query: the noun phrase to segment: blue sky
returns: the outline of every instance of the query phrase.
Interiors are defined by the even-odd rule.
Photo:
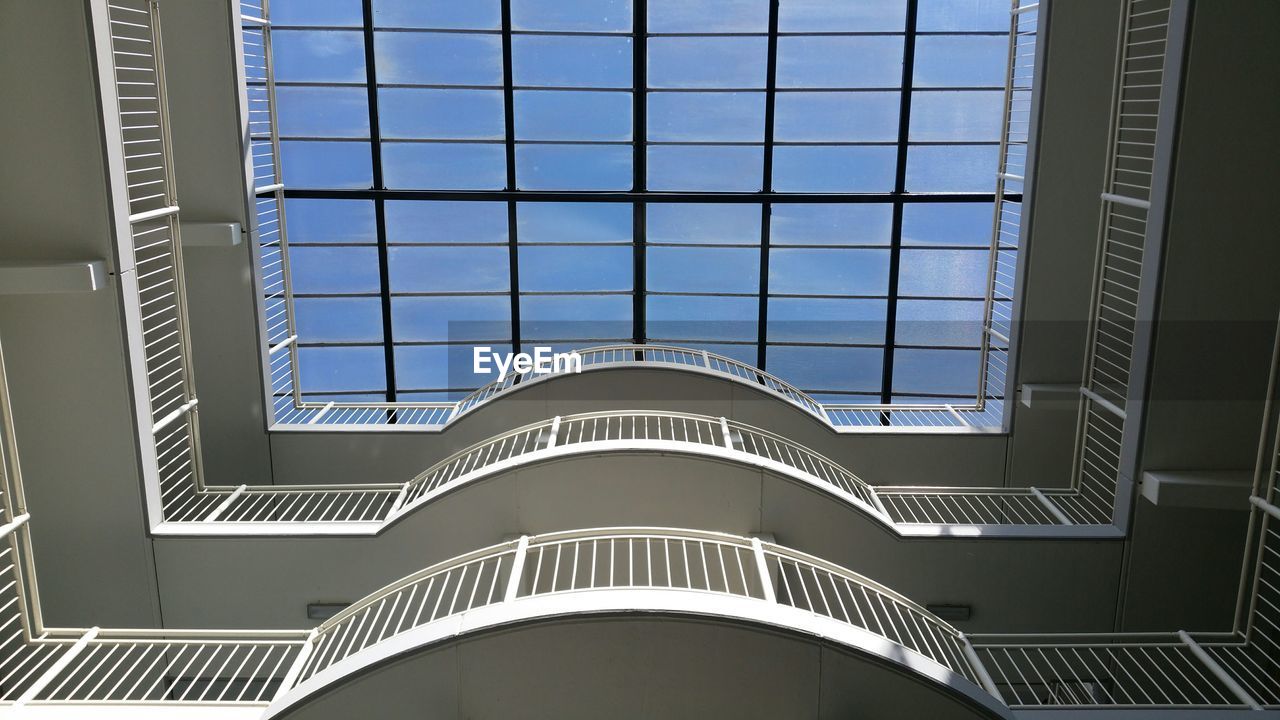
[[[775,193],[884,194],[874,202],[788,203],[777,197],[767,217],[759,201],[677,203],[519,200],[510,219],[507,201],[448,193],[503,190],[508,184],[502,38],[498,3],[374,0],[374,53],[383,189],[445,192],[429,199],[382,199],[390,305],[382,307],[376,208],[370,194],[286,200],[304,390],[319,398],[338,391],[375,399],[388,388],[383,343],[393,341],[398,399],[445,399],[480,381],[449,370],[476,340],[512,342],[512,231],[522,341],[563,347],[632,338],[633,293],[643,290],[649,340],[711,349],[757,364],[761,303],[766,304],[766,368],[831,400],[876,402],[882,389],[886,312],[896,313],[893,392],[904,399],[926,395],[959,399],[977,392],[979,330],[988,269],[994,187],[1008,37],[1008,3],[985,0],[919,0],[903,191],[972,194],[978,202],[902,203],[897,295],[889,298],[906,2],[786,0],[780,2],[771,177],[764,178],[768,9],[766,0],[649,0],[644,126],[646,186],[636,189],[633,11],[628,1],[512,0],[514,189],[521,191],[758,193],[768,184]],[[375,180],[360,0],[272,0],[273,41],[284,181],[288,190],[370,191]],[[644,227],[644,288],[635,288],[635,231]],[[861,34],[806,36],[811,31]]]

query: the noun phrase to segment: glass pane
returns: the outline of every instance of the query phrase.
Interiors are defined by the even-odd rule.
[[[910,203],[903,206],[902,239],[904,245],[923,244],[970,245],[986,247],[990,245],[993,221],[993,205],[989,202],[969,203]]]
[[[890,36],[792,36],[778,38],[777,83],[779,87],[824,88],[861,88],[900,87],[902,78],[902,38]]]
[[[567,140],[630,141],[632,134],[632,106],[630,93],[614,92],[564,91],[530,91],[515,91],[514,101],[516,138],[520,140]]]
[[[728,344],[708,342],[682,341],[679,346],[698,351],[705,350],[711,354],[724,356],[753,367],[759,366],[757,343],[743,344]]]
[[[336,142],[284,141],[280,143],[283,183],[292,188],[362,189],[372,187],[372,164],[368,142]]]
[[[618,31],[625,32],[631,30],[632,10],[630,0],[558,0],[552,3],[541,0],[511,0],[512,25],[515,30],[570,31]]]
[[[888,192],[893,191],[896,168],[896,148],[889,146],[783,146],[774,148],[773,189],[780,192],[847,192],[851,193]]]
[[[787,249],[777,248],[770,251],[769,277],[769,291],[776,294],[864,295],[883,296],[887,292],[889,256],[888,250],[858,249]]]
[[[897,141],[900,92],[825,92],[821,93],[789,92],[776,95],[775,139],[781,141]]]
[[[468,0],[464,3],[453,0],[373,0],[374,19],[376,27],[399,27],[453,29],[499,29],[501,24],[500,0]],[[309,0],[293,0],[304,2]]]
[[[595,202],[564,203],[556,202],[527,202],[517,204],[517,222],[519,243],[532,243],[631,242],[633,233],[632,207],[628,204]]]
[[[503,96],[501,91],[485,90],[383,88],[378,93],[380,127],[384,138],[467,139],[501,139],[505,138]]]
[[[653,141],[677,141],[762,142],[764,138],[765,93],[743,93],[651,92],[648,96],[648,140]]]
[[[632,336],[632,297],[619,295],[597,296],[521,296],[521,336],[531,342],[542,340],[624,339],[629,340]]]
[[[714,248],[662,247],[647,247],[647,272],[648,290],[658,292],[743,293],[758,294],[759,282],[760,250],[748,248]]]
[[[397,346],[395,350],[396,380],[398,388],[411,390],[434,389],[474,389],[496,378],[496,372],[490,363],[488,373],[474,374],[474,345],[461,345]],[[509,352],[510,344],[492,347],[497,352]]]
[[[762,186],[763,149],[757,146],[650,146],[647,150],[648,174],[648,189],[658,191],[737,191],[758,192]]]
[[[769,298],[767,335],[770,342],[839,343],[862,344],[883,344],[885,337],[886,301],[871,299]]]
[[[909,192],[933,192],[940,191],[993,193],[998,165],[998,145],[984,146],[914,146],[909,149],[904,188]]]
[[[386,84],[482,85],[501,86],[503,77],[501,39],[498,35],[418,32],[377,32],[375,41],[378,82]]]
[[[629,247],[607,246],[521,246],[519,252],[520,290],[530,292],[581,292],[631,290],[633,283],[633,250]]]
[[[913,93],[910,120],[910,141],[999,141],[1003,111],[1003,93],[996,91],[928,91]]]
[[[517,86],[586,87],[629,88],[633,86],[631,37],[551,36],[535,36],[521,35],[513,37],[513,79]]]
[[[647,242],[651,244],[670,243],[741,244],[759,245],[761,234],[761,205],[749,203],[728,203],[714,204],[692,203],[656,203],[647,205],[646,230]]]
[[[769,4],[760,0],[649,0],[648,31],[654,33],[764,32],[768,31]]]
[[[922,36],[917,39],[913,85],[919,87],[962,86],[1003,88],[1008,66],[1008,35],[1002,36]]]
[[[382,146],[384,181],[387,188],[412,189],[502,189],[506,183],[506,167],[505,149],[502,144],[386,142]]]
[[[310,392],[372,391],[384,390],[386,385],[386,370],[384,352],[381,347],[313,347],[298,349],[298,366],[301,387]]]
[[[646,298],[647,326],[646,335],[656,342],[705,341],[739,341],[756,342],[758,338],[758,321],[759,307],[757,298],[725,297],[650,296]]]
[[[378,293],[380,286],[378,256],[376,248],[370,247],[297,247],[290,250],[290,269],[294,293],[302,294],[325,293]]]
[[[365,88],[291,87],[277,87],[277,101],[278,129],[281,136],[369,138],[368,96]]]
[[[357,31],[277,30],[271,33],[271,40],[275,79],[281,82],[366,82],[363,34]]]
[[[372,201],[356,200],[302,199],[290,198],[285,201],[289,243],[376,243],[375,209]]]
[[[463,342],[477,341],[510,342],[511,332],[510,320],[511,302],[506,296],[475,296],[447,297],[392,297],[392,326],[396,341]]]
[[[899,291],[901,295],[958,297],[984,297],[988,283],[989,263],[989,252],[985,250],[968,250],[902,249],[900,264]]]
[[[390,288],[393,293],[410,292],[456,292],[505,291],[509,289],[508,250],[504,247],[468,247],[447,246],[443,247],[389,247],[389,272]]]
[[[363,25],[362,0],[272,0],[270,7],[271,24],[276,27],[291,25],[328,26],[352,26],[359,27]]]
[[[875,348],[816,347],[776,346],[770,345],[767,350],[768,370],[806,390],[835,390],[870,394],[877,392],[882,380],[883,350]]]
[[[386,200],[384,207],[385,228],[388,243],[506,243],[508,239],[507,205],[503,202],[473,201],[418,201]]]
[[[919,394],[930,393],[973,396],[977,392],[980,360],[980,352],[975,350],[941,350],[896,349],[894,355],[893,393]]]
[[[297,298],[294,302],[296,329],[300,343],[326,342],[381,342],[383,338],[381,303],[380,298]]]
[[[975,347],[980,345],[984,305],[984,301],[961,301],[907,300],[903,299],[898,304],[895,338],[898,345],[921,345]]]
[[[516,148],[516,179],[518,188],[526,190],[560,189],[569,190],[627,190],[633,186],[632,151],[631,146],[537,145],[521,145]]]
[[[346,403],[381,402],[386,402],[387,397],[384,391],[367,393],[355,392],[309,392],[303,391],[304,400],[316,402],[327,402],[332,401]]]
[[[917,28],[921,31],[1002,31],[1007,33],[1010,28],[1010,3],[1006,0],[919,0],[918,9]]]
[[[774,245],[801,244],[889,244],[892,227],[892,206],[888,204],[876,204],[774,203],[771,208],[771,223],[770,242]]]
[[[781,0],[779,8],[779,30],[783,32],[895,31],[901,32],[905,29],[906,0],[842,0],[836,3],[829,0]]]
[[[766,80],[767,39],[763,37],[659,37],[648,40],[648,85],[655,88],[764,88]]]

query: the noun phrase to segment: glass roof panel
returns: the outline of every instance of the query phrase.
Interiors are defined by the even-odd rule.
[[[470,346],[567,348],[635,339],[704,348],[759,365],[821,397],[842,402],[975,397],[985,295],[1009,28],[1008,4],[997,0],[779,0],[775,19],[766,0],[512,0],[506,28],[500,0],[372,0],[373,27],[364,27],[362,0],[275,0],[272,34],[302,390],[310,397],[454,400],[481,381],[470,373]],[[904,79],[905,47],[914,47],[914,72]],[[365,67],[365,42],[374,44],[374,62]],[[916,2],[915,27],[908,26],[908,4]]]
[[[779,31],[784,32],[900,32],[905,28],[907,0],[843,0],[837,3],[826,0],[781,0],[779,12]]]
[[[499,29],[501,25],[501,8],[499,0],[468,0],[461,2],[454,0],[372,0],[375,27],[400,28],[476,29]],[[288,0],[294,3],[309,3],[313,0]],[[272,0],[272,11],[274,16],[275,3],[282,0]]]

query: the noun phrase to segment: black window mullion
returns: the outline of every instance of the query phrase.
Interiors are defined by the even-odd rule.
[[[370,145],[375,211],[380,287],[381,313],[387,402],[396,402],[396,376],[389,277],[389,263],[385,219],[384,201],[380,194],[385,189],[382,168],[381,143],[378,104],[378,93],[372,0],[363,0],[364,48],[370,132]],[[396,421],[393,411],[389,416],[389,422]]]
[[[647,188],[647,159],[646,152],[647,130],[647,0],[633,0],[633,193],[643,193]],[[643,344],[647,337],[646,292],[647,288],[646,225],[646,204],[641,200],[632,204],[633,226],[633,343]]]
[[[517,190],[514,115],[514,83],[512,75],[512,41],[511,0],[502,0],[501,7],[503,83],[506,173],[506,190],[513,193]],[[518,353],[522,342],[520,328],[520,299],[517,203],[514,197],[507,201],[509,276],[512,353]]]
[[[767,51],[762,168],[762,192],[771,194],[774,145],[774,129],[777,62],[779,0],[771,0],[769,12],[768,45]],[[758,322],[757,365],[761,370],[766,370],[767,327],[768,315],[770,247],[771,227],[771,203],[766,201],[761,203],[761,219]]]
[[[891,403],[894,372],[894,346],[896,342],[896,326],[902,241],[903,199],[908,153],[909,132],[918,6],[918,0],[908,0],[907,4],[903,53],[903,71],[902,75],[893,208],[892,217],[886,313],[885,342],[882,372],[881,404]],[[888,425],[888,417],[882,419]]]

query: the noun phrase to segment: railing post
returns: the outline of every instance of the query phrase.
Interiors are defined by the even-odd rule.
[[[412,482],[405,482],[401,488],[396,498],[388,512],[387,518],[389,518],[397,512],[402,506],[406,498]]]
[[[734,450],[732,436],[726,417],[720,417],[719,419],[722,432],[723,443],[726,449]]]
[[[1263,710],[1258,702],[1200,646],[1187,632],[1179,630],[1177,634],[1178,638],[1185,644],[1193,655],[1222,683],[1225,688],[1253,710]]]
[[[314,650],[320,627],[312,629],[299,652],[282,681],[272,701],[273,703],[281,698],[293,687]]]
[[[334,401],[330,401],[317,412],[318,413],[308,420],[307,424],[312,425],[317,424],[328,412],[334,408],[336,403]]]
[[[169,413],[164,417],[155,423],[152,428],[152,434],[155,435],[198,405],[198,398],[193,398]]]
[[[519,590],[529,543],[529,535],[522,535],[518,542],[514,556],[512,568],[504,597],[504,602],[511,602],[517,598]]]
[[[753,537],[751,540],[753,552],[765,600],[771,603],[776,603],[776,596],[769,572],[766,558],[761,541],[758,537]]]
[[[1028,488],[1029,490],[1052,516],[1064,525],[1072,525],[1074,524],[1045,494],[1033,486]]]
[[[559,428],[561,423],[561,416],[555,416],[552,421],[548,439],[546,449],[550,449],[556,446]]]
[[[964,655],[977,676],[982,687],[1002,704],[1007,704],[971,643],[963,633],[959,633]]]
[[[708,351],[704,349],[701,352],[703,367],[710,369],[711,365]]]
[[[217,520],[226,510],[230,508],[237,498],[244,494],[247,488],[247,484],[241,484],[226,498],[204,518],[205,523]]]
[[[884,517],[884,518],[892,523],[893,520],[883,503],[883,502],[873,487],[868,487],[868,493],[874,506]]]
[[[92,627],[64,653],[14,702],[14,706],[21,706],[32,700],[66,669],[70,664],[99,633],[99,627]]]

